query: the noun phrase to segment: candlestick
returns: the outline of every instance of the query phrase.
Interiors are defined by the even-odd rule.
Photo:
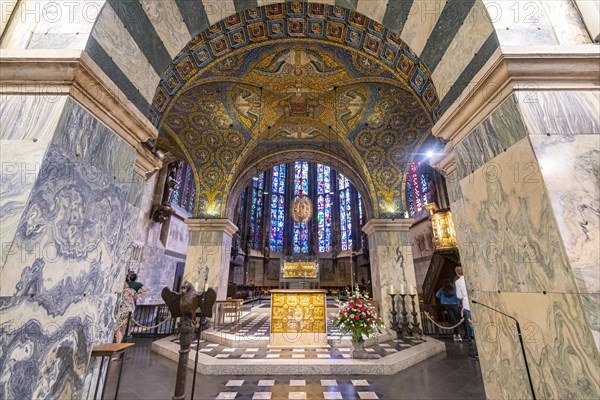
[[[413,333],[420,336],[422,335],[422,331],[420,327],[420,324],[417,318],[417,315],[415,303],[415,299],[416,295],[415,294],[411,294],[412,312],[411,311],[412,317],[412,333]]]
[[[398,337],[399,333],[399,329],[396,322],[396,318],[397,312],[395,306],[395,298],[396,294],[389,293],[392,299],[392,312],[391,310],[392,318],[391,325],[392,325],[391,329],[395,331],[396,331]]]
[[[409,288],[409,293],[407,293],[411,296],[417,295],[416,294],[416,288],[414,286],[410,285]]]
[[[402,337],[409,336],[411,332],[410,331],[408,322],[407,317],[408,314],[406,306],[405,301],[406,294],[400,294],[401,298],[402,310],[401,315],[402,313],[402,318],[401,329],[400,326],[400,322],[399,325],[399,333],[400,337]]]
[[[400,286],[400,293],[398,294],[402,295],[406,295],[406,286],[403,282]]]
[[[390,289],[388,290],[390,290],[390,294],[394,294],[394,286],[392,285],[390,285]]]

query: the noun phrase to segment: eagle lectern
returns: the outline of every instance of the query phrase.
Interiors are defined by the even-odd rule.
[[[161,295],[168,307],[172,318],[180,317],[180,343],[179,358],[175,390],[172,400],[181,400],[185,399],[185,393],[187,365],[188,355],[194,334],[196,315],[196,310],[200,308],[202,317],[212,318],[212,309],[216,299],[216,293],[211,287],[203,293],[198,293],[189,281],[184,281],[181,285],[181,292],[175,292],[166,287],[162,290]]]

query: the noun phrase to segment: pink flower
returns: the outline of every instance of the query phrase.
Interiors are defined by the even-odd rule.
[[[358,315],[354,318],[357,320],[361,319],[360,318]]]
[[[351,314],[350,317],[352,319],[356,316],[353,314]]]
[[[364,312],[362,312],[362,316],[365,317],[366,317],[366,313]]]

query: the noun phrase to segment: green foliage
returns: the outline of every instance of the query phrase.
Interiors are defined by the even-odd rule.
[[[382,319],[378,315],[377,310],[369,302],[369,296],[365,293],[361,293],[357,284],[354,291],[350,292],[347,302],[340,302],[341,308],[337,315],[332,320],[333,325],[341,329],[352,333],[352,341],[355,342],[365,339],[376,333],[381,333],[381,330],[384,326]]]

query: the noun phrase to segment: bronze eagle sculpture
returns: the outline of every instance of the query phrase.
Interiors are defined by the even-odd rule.
[[[185,317],[195,319],[196,309],[201,308],[202,316],[208,318],[212,318],[212,310],[217,296],[215,291],[211,287],[203,293],[198,293],[189,281],[184,281],[181,285],[181,292],[175,292],[165,286],[161,292],[161,296],[169,308],[172,318]]]

